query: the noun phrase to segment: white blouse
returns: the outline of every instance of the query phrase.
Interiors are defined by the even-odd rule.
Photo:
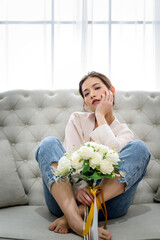
[[[91,141],[91,138],[96,142],[99,144],[102,144],[107,146],[111,148],[114,147],[118,153],[128,142],[134,140],[134,135],[132,131],[130,130],[126,124],[121,124],[116,117],[113,122],[109,125],[107,123],[103,125],[99,126],[95,129],[95,115],[93,111],[92,113],[86,112],[74,112],[70,117],[70,118],[66,127],[65,132],[64,149],[65,147],[66,152],[71,152],[78,148],[86,142]]]

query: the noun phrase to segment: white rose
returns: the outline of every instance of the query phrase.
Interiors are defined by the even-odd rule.
[[[98,151],[99,150],[99,146],[101,146],[95,142],[86,142],[85,145],[86,147],[88,144],[96,150],[94,151]]]
[[[77,170],[82,170],[83,166],[83,162],[85,161],[81,160],[81,158],[78,152],[76,151],[72,153],[71,158],[72,163],[72,167]]]
[[[90,160],[89,161],[89,165],[93,168],[91,169],[99,168],[100,167],[100,163],[102,159],[102,155],[97,152],[96,151]]]
[[[113,165],[111,165],[113,164],[105,160],[102,160],[100,163],[100,171],[104,174],[111,174],[114,169]]]
[[[65,156],[64,156],[59,160],[57,168],[57,174],[60,175],[64,175],[68,173],[70,171],[71,167],[71,163],[70,159]]]
[[[100,144],[99,147],[99,151],[97,151],[103,155],[104,153],[108,153],[109,149],[110,148],[104,145]]]
[[[118,161],[120,161],[118,153],[117,153],[111,149],[110,149],[106,156],[106,160],[113,164],[113,165],[117,165],[118,163]]]
[[[94,151],[92,147],[83,146],[79,148],[81,149],[78,150],[78,152],[82,159],[83,158],[85,160],[86,160],[92,157],[94,153]]]

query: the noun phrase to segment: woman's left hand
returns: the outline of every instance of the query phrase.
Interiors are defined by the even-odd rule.
[[[78,190],[76,198],[79,202],[80,203],[86,206],[90,206],[94,200],[94,198],[90,192],[89,188],[88,187],[84,187],[82,188],[81,188]]]
[[[108,113],[109,113],[113,105],[113,94],[111,90],[106,90],[104,95],[103,93],[102,96],[101,100],[96,109],[95,113],[96,117],[99,115],[104,116],[104,118],[107,114]]]

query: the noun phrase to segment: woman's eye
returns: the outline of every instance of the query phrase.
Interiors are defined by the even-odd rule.
[[[89,95],[89,93],[87,93],[84,95],[85,97]]]
[[[101,89],[100,88],[100,87],[96,87],[95,90]]]

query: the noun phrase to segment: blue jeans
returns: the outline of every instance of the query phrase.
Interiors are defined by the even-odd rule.
[[[128,143],[121,151],[119,156],[121,160],[125,160],[120,163],[120,169],[127,173],[125,177],[117,180],[121,182],[127,183],[126,184],[125,192],[107,201],[106,202],[107,211],[108,215],[108,219],[111,219],[125,215],[130,205],[138,184],[142,179],[146,173],[146,169],[150,159],[151,155],[146,145],[141,140],[135,140]],[[50,191],[51,186],[54,181],[53,175],[51,171],[51,167],[50,165],[53,161],[58,162],[60,158],[65,154],[65,150],[60,142],[57,138],[53,137],[45,137],[39,145],[36,154],[36,159],[39,165],[42,175],[44,191],[45,198],[49,211],[53,214],[58,217],[64,215],[59,206],[51,194]],[[99,220],[105,220],[101,211],[99,213]]]

